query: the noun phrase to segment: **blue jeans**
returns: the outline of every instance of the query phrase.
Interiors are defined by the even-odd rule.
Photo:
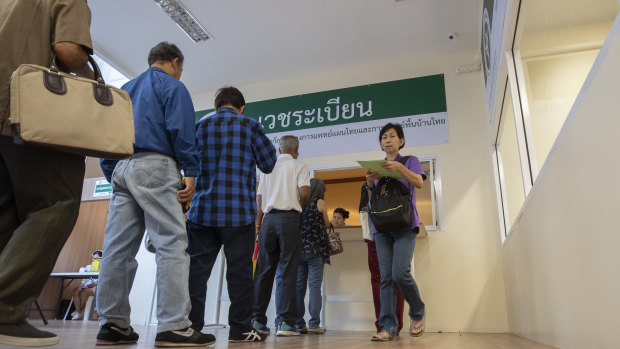
[[[237,227],[208,227],[187,221],[189,240],[188,252],[190,256],[189,290],[192,308],[188,318],[192,321],[192,327],[201,331],[204,324],[204,319],[207,284],[213,267],[222,245],[223,245],[226,258],[226,278],[228,285],[228,292],[231,303],[228,314],[228,323],[230,327],[229,335],[234,336],[251,331],[251,320],[253,287],[252,274],[252,259],[255,237],[255,223]]]
[[[379,320],[379,325],[382,331],[386,331],[394,335],[398,333],[398,323],[396,315],[396,287],[399,288],[405,300],[410,305],[409,315],[411,319],[415,321],[420,320],[424,316],[425,306],[421,299],[417,285],[411,274],[411,263],[415,246],[415,239],[417,234],[417,230],[408,228],[403,230],[393,232],[375,233],[375,240],[381,276],[380,292],[381,304],[381,310]]]
[[[320,325],[320,313],[322,306],[321,286],[323,278],[324,262],[322,257],[311,254],[302,253],[298,262],[297,281],[297,307],[298,317],[296,323],[296,327],[301,328],[306,325],[304,320],[305,310],[304,300],[308,283],[309,285],[309,298],[308,309],[311,317],[308,323],[308,328],[318,328]]]
[[[267,325],[266,311],[270,301],[274,279],[276,279],[276,317],[275,322],[276,326],[284,322],[293,328],[298,316],[296,306],[296,290],[297,268],[300,238],[300,216],[298,211],[280,211],[272,210],[265,215],[259,234],[259,251],[254,283],[254,306],[252,320],[257,321],[263,325]]]
[[[188,286],[189,257],[186,252],[187,244],[187,234],[181,205],[177,200],[177,191],[182,187],[179,169],[175,159],[165,155],[144,152],[135,154],[128,159],[119,161],[114,170],[112,177],[113,194],[110,201],[103,248],[97,295],[97,309],[100,316],[99,325],[110,323],[127,328],[130,324],[130,310],[129,297],[138,264],[135,258],[141,244],[145,227],[148,232],[156,252],[157,271],[156,275],[158,332],[182,329],[191,326],[188,316],[190,309]]]

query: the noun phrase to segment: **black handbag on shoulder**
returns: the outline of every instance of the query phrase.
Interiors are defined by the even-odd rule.
[[[387,177],[381,177],[372,191],[370,200],[371,206],[370,217],[374,225],[377,232],[388,232],[403,229],[412,225],[413,208],[410,199],[410,194],[409,190],[400,180]],[[400,158],[400,162],[404,164],[410,156]]]

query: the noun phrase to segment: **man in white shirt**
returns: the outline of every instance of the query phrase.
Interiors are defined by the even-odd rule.
[[[264,334],[268,334],[266,311],[270,301],[274,279],[276,278],[276,322],[278,336],[294,336],[299,334],[295,329],[295,322],[297,318],[296,299],[296,283],[300,236],[300,213],[308,201],[310,192],[309,170],[305,164],[297,160],[298,156],[299,140],[294,136],[284,136],[280,139],[279,148],[280,155],[271,174],[261,174],[257,192],[257,202],[258,212],[255,229],[259,232],[259,250],[254,291],[253,328]]]

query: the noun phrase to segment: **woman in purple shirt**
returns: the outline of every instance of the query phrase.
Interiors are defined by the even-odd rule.
[[[380,130],[379,138],[381,149],[385,152],[386,157],[382,167],[389,171],[399,173],[405,178],[400,180],[409,189],[412,208],[412,225],[398,230],[374,232],[374,236],[381,275],[380,296],[382,305],[379,320],[380,332],[372,336],[371,341],[391,341],[398,332],[398,323],[396,315],[396,287],[399,288],[410,307],[409,314],[411,321],[409,332],[411,336],[421,336],[425,329],[424,321],[425,307],[421,299],[417,285],[411,274],[411,265],[415,244],[415,239],[419,229],[419,221],[416,206],[415,188],[421,189],[426,177],[417,157],[411,155],[403,165],[399,160],[402,158],[398,152],[402,149],[405,143],[404,133],[401,125],[389,123]],[[368,171],[366,175],[366,184],[367,190],[371,191],[380,177],[379,173]]]

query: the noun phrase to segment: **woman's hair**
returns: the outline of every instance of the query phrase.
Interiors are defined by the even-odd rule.
[[[399,124],[398,124],[389,123],[382,127],[380,131],[379,138],[379,142],[381,142],[383,134],[387,132],[388,130],[393,129],[395,130],[399,139],[405,139],[404,134],[403,127]],[[404,147],[405,142],[403,142],[403,144],[398,148],[401,149]]]
[[[310,181],[310,193],[309,202],[316,198],[320,199],[324,199],[324,194],[326,191],[325,183],[320,179],[318,178],[311,178]]]
[[[339,208],[341,207],[334,209],[334,214],[337,213],[341,214],[344,220],[349,218],[349,211],[348,211],[343,208]]]
[[[102,256],[102,251],[100,250],[96,250],[92,252],[91,256],[93,256],[98,255],[100,259]]]

